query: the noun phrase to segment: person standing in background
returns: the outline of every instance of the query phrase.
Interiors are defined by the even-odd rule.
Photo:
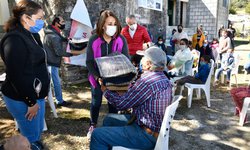
[[[192,38],[192,47],[197,50],[200,51],[203,46],[203,45],[205,41],[205,37],[201,29],[199,28],[197,28],[197,33],[194,34]]]
[[[173,35],[175,34],[176,30],[177,29],[173,29],[171,34],[170,41],[170,42],[172,53],[173,56],[175,53],[175,44],[173,40]]]
[[[222,32],[225,28],[224,27],[224,25],[221,25],[218,32],[218,38],[222,37],[223,35],[222,36]]]
[[[44,29],[45,34],[44,41],[44,47],[47,53],[47,60],[49,67],[49,71],[50,71],[54,87],[55,96],[57,100],[57,105],[58,107],[63,106],[68,106],[72,104],[63,100],[62,91],[59,73],[59,68],[61,64],[62,57],[69,57],[74,55],[65,51],[67,50],[63,48],[63,43],[68,41],[67,40],[62,34],[61,35],[63,29],[65,28],[65,23],[64,19],[60,16],[58,16],[53,19],[52,23],[53,24],[48,26],[48,28]]]
[[[182,25],[178,25],[177,27],[177,31],[179,32],[175,32],[174,36],[173,34],[173,39],[172,39],[175,44],[175,53],[179,50],[181,49],[180,43],[181,39],[188,39],[188,37],[187,33],[183,31],[183,26]]]
[[[136,51],[141,50],[143,50],[150,47],[151,41],[150,37],[146,28],[138,24],[134,15],[129,15],[126,19],[127,26],[126,26],[122,29],[121,33],[126,39],[128,44],[129,54],[131,56],[131,60],[135,66],[138,66],[139,62],[140,62],[141,56],[137,55],[136,52]],[[146,47],[142,46],[146,44]]]

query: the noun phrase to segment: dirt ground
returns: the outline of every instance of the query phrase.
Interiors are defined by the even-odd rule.
[[[204,94],[201,100],[193,100],[191,108],[187,108],[186,91],[183,94],[184,97],[181,101],[176,113],[174,120],[171,126],[170,135],[170,141],[169,148],[175,150],[183,150],[187,149],[198,150],[232,150],[237,149],[246,150],[250,150],[250,117],[248,117],[249,122],[242,127],[238,125],[239,119],[238,117],[234,116],[234,105],[226,85],[222,85],[217,88],[211,88],[211,106],[209,109],[206,105]],[[46,113],[46,119],[48,130],[43,133],[42,140],[47,150],[89,150],[89,144],[86,138],[89,120],[89,111],[91,98],[89,84],[84,84],[82,85],[77,85],[64,88],[63,93],[65,100],[73,102],[72,106],[68,108],[57,108],[57,111],[59,118],[54,118],[47,102]],[[16,133],[13,119],[6,109],[1,99],[0,101],[0,143],[4,143],[4,139]],[[250,48],[247,44],[245,47],[241,47],[235,51],[242,57],[241,64],[245,64],[247,56],[250,52],[246,47]],[[100,114],[99,125],[100,127],[103,118],[107,112],[107,103],[104,99]],[[246,85],[247,81],[244,80],[243,72],[239,72],[238,81],[240,85]]]

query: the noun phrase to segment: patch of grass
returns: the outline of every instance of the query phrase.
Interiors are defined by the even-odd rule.
[[[234,43],[235,41],[235,46],[243,45],[250,44],[249,40],[250,38],[246,38],[245,40],[245,38],[241,38],[237,37],[236,39],[235,37]]]

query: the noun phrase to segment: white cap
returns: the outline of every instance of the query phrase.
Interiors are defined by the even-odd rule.
[[[150,60],[155,66],[160,67],[165,67],[167,62],[166,55],[166,53],[161,49],[158,47],[155,46],[151,47],[147,49],[144,51],[138,50],[136,53],[136,54],[141,55],[142,55]]]

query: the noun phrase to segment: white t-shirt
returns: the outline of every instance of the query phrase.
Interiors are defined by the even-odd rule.
[[[178,40],[179,41],[184,38],[188,39],[188,36],[186,32],[182,31],[181,33],[177,32],[175,32],[175,34],[173,36],[172,40]],[[175,44],[175,52],[181,49],[180,48],[179,46],[181,46],[179,44]]]

